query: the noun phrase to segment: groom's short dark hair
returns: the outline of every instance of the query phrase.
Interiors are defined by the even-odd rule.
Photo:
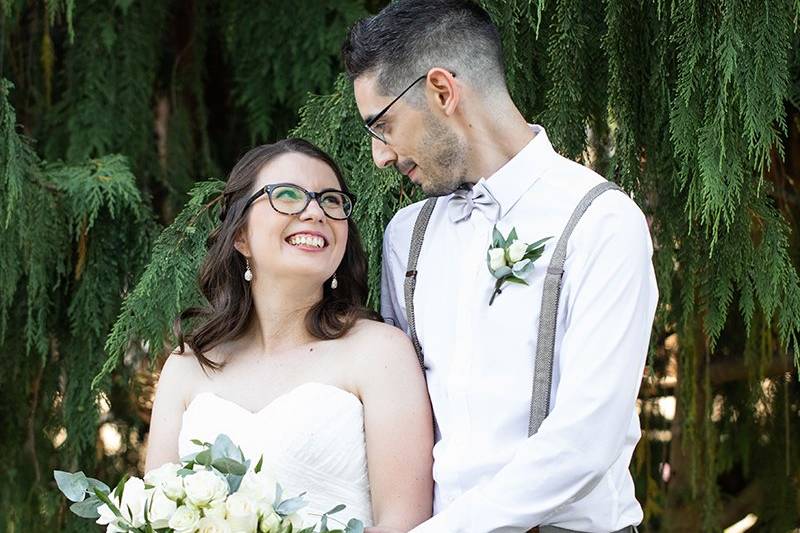
[[[398,0],[388,5],[376,15],[361,20],[355,23],[341,49],[349,78],[353,80],[365,74],[377,74],[378,89],[387,95],[397,94],[416,78],[435,67],[446,68],[478,90],[489,91],[506,87],[501,41],[498,30],[485,10],[473,2],[465,0]]]

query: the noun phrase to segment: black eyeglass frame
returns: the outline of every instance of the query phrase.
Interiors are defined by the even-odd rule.
[[[415,79],[415,80],[376,115],[369,120],[364,122],[363,126],[369,135],[385,144],[389,144],[382,136],[372,129],[372,126],[405,94],[420,81],[427,78],[427,73]],[[455,73],[451,71],[450,74],[455,77]]]
[[[271,206],[276,212],[287,215],[296,215],[302,213],[308,206],[312,200],[316,200],[325,216],[334,220],[346,220],[350,218],[355,207],[356,202],[356,198],[352,193],[333,188],[327,188],[317,192],[309,191],[295,183],[283,182],[266,185],[252,195],[247,201],[242,211],[243,215],[254,202],[266,193]],[[295,188],[305,193],[306,197],[306,201],[302,208],[298,211],[293,213],[287,213],[278,209],[273,202],[272,195],[273,191],[278,188],[286,186]],[[342,194],[350,200],[351,206],[350,210],[344,218],[340,218],[332,216],[328,213],[325,207],[321,204],[320,199],[323,195],[330,192]]]

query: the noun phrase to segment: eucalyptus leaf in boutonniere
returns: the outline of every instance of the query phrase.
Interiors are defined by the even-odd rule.
[[[496,226],[493,229],[493,237],[492,242],[487,252],[487,264],[490,272],[496,279],[495,289],[489,302],[491,306],[496,296],[502,292],[502,287],[505,282],[528,285],[525,278],[533,269],[534,263],[542,254],[544,250],[544,243],[553,237],[543,238],[531,244],[526,243],[518,239],[516,229],[512,228],[507,238],[503,236]]]

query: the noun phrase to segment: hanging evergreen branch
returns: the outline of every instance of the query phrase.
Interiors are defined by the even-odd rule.
[[[153,361],[170,351],[176,342],[171,333],[172,322],[183,309],[200,304],[202,299],[197,283],[197,273],[207,250],[205,241],[218,221],[223,183],[215,180],[198,183],[190,193],[190,200],[173,224],[166,228],[156,240],[150,260],[141,277],[122,305],[121,311],[106,342],[108,357],[101,371],[92,381],[92,388],[98,387],[117,366],[133,342],[141,343]]]
[[[248,0],[229,3],[224,11],[225,45],[234,71],[234,93],[237,105],[244,111],[252,144],[274,138],[294,126],[296,117],[281,110],[297,110],[309,93],[330,93],[339,70],[339,52],[343,36],[352,23],[366,15],[362,2],[353,0],[334,0],[321,4],[314,0],[297,0],[293,2]],[[275,123],[280,117],[291,119],[289,123]]]
[[[43,164],[16,130],[14,111],[7,102],[11,84],[0,78],[0,134],[3,140],[0,150],[0,213],[4,222],[0,250],[0,355],[13,371],[0,375],[0,404],[14,408],[2,412],[4,423],[0,429],[0,451],[17,466],[15,470],[0,469],[0,499],[16,508],[48,509],[52,519],[56,500],[50,499],[41,474],[54,467],[54,462],[91,464],[95,459],[98,417],[95,393],[85,386],[99,371],[104,359],[103,340],[117,313],[124,289],[143,266],[148,254],[153,225],[152,216],[123,157],[110,155],[78,165]],[[43,431],[57,432],[62,428],[67,430],[66,442],[59,449]],[[28,514],[22,513],[18,519],[0,515],[0,524],[24,524]],[[51,531],[59,527],[48,519],[42,525]]]

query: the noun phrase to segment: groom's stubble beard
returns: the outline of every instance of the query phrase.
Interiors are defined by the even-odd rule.
[[[461,185],[467,181],[466,172],[466,144],[450,128],[431,113],[428,113],[423,122],[424,132],[417,148],[422,169],[424,169],[424,177],[420,185],[424,193],[429,197],[449,195]]]

